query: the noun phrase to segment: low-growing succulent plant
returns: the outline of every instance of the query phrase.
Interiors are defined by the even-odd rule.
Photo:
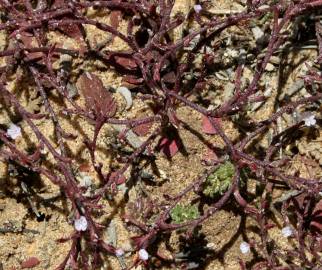
[[[233,164],[229,161],[226,161],[226,162],[222,164],[211,174],[207,177],[205,185],[205,189],[203,191],[204,194],[213,198],[217,195],[221,195],[222,194],[230,187],[234,173],[234,168]]]
[[[195,219],[199,217],[199,213],[198,209],[196,205],[183,206],[183,205],[178,204],[171,210],[170,215],[174,223],[178,224]]]
[[[123,217],[124,223],[135,226],[142,233],[132,238],[136,248],[137,260],[129,268],[120,260],[121,269],[133,269],[138,263],[154,269],[155,240],[172,231],[202,226],[204,222],[225,207],[241,207],[246,215],[254,218],[260,238],[241,243],[241,252],[245,254],[252,248],[262,256],[250,269],[284,269],[285,253],[292,269],[321,269],[321,196],[322,185],[318,175],[308,170],[308,179],[299,171],[290,168],[294,157],[304,158],[299,144],[299,154],[285,156],[284,150],[299,139],[301,129],[316,131],[320,128],[321,117],[316,108],[320,108],[322,99],[320,66],[322,62],[322,24],[320,20],[322,0],[283,0],[240,1],[240,11],[208,9],[213,1],[197,1],[196,5],[187,5],[186,16],[175,13],[177,1],[139,1],[67,0],[0,1],[1,48],[0,53],[0,114],[13,112],[19,121],[0,119],[0,162],[5,162],[9,176],[13,177],[9,164],[15,163],[38,176],[34,182],[39,182],[44,177],[60,190],[64,199],[69,202],[74,219],[74,231],[59,242],[72,241],[64,260],[54,269],[97,269],[103,262],[101,256],[115,256],[120,259],[125,251],[117,247],[113,233],[106,240],[104,230],[109,225],[99,222],[110,209],[105,207],[107,198],[113,199],[121,191],[120,184],[127,185],[123,196],[128,196],[133,188],[140,187],[145,196],[136,200],[133,208],[128,204],[129,214]],[[150,193],[158,192],[157,185],[145,190],[145,181],[137,181],[143,160],[155,164],[160,151],[172,162],[179,162],[173,157],[177,154],[193,155],[191,141],[180,135],[183,128],[192,132],[202,143],[206,143],[211,154],[208,161],[212,174],[202,174],[185,186],[186,180],[178,188],[178,194],[157,194],[168,201],[155,202],[150,199]],[[305,63],[306,71],[300,76],[292,76],[295,87],[290,87],[289,94],[278,95],[271,114],[253,115],[275,92],[284,92],[284,88],[275,90],[273,74],[278,75],[278,82],[285,79],[284,65],[276,74],[273,63],[279,64],[279,53],[286,57],[295,49],[300,51],[316,40],[317,53],[311,55],[312,65]],[[276,187],[291,192],[280,199],[284,227],[282,234],[286,237],[293,235],[294,244],[285,250],[277,245],[272,249],[273,240],[268,232],[272,222],[268,215],[274,206],[270,196]],[[93,178],[89,197],[84,192],[89,183],[83,185],[74,172],[83,156],[75,156],[67,143],[72,140],[86,152],[88,167],[84,172]],[[204,197],[219,198],[200,215],[196,204],[181,205],[181,201],[189,192],[198,191],[203,182],[205,188],[196,201],[202,203]],[[181,115],[185,107],[192,115],[199,114],[202,122],[198,130]],[[126,99],[128,114],[122,110],[115,93],[105,88],[108,81]],[[254,182],[264,194],[253,199],[243,185],[247,182]],[[193,262],[169,261],[174,269],[204,268]],[[105,149],[100,147],[101,138],[110,127],[116,131]],[[89,27],[102,31],[108,40],[99,43],[90,35]],[[35,138],[32,152],[22,149],[20,143],[26,137]],[[141,117],[133,117],[144,100],[152,111]],[[200,132],[222,140],[224,151],[219,151],[216,140],[205,140]],[[94,12],[110,14],[110,25],[96,18]],[[32,104],[25,104],[24,96],[36,97],[37,110],[30,109]],[[49,135],[39,120],[53,124],[55,136]],[[111,153],[117,170],[103,157],[102,152]],[[293,120],[284,129],[280,120],[286,116]],[[37,257],[30,257],[25,265],[38,265]],[[74,41],[68,44],[54,37],[62,35]],[[64,129],[71,124],[80,133],[72,134]],[[239,184],[232,190],[234,174],[240,175]],[[112,213],[120,213],[119,204],[111,203]],[[223,162],[226,154],[240,165],[235,167],[230,161]],[[119,49],[111,43],[116,38],[123,43]],[[303,110],[310,111],[298,119],[297,114]],[[246,263],[239,259],[240,269],[246,269]],[[117,29],[121,20],[127,31]],[[50,166],[43,159],[44,154],[51,159]],[[231,123],[239,137],[232,136]],[[90,125],[93,132],[81,134]],[[172,221],[168,223],[168,202]],[[223,95],[211,89],[224,89]],[[19,179],[26,178],[18,171]],[[306,94],[294,95],[301,90]],[[12,121],[20,125],[7,125]],[[191,254],[188,249],[184,254]]]

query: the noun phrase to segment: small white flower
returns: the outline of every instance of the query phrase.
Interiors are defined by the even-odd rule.
[[[282,229],[282,235],[286,238],[292,236],[293,232],[291,227],[287,226],[283,228]]]
[[[80,218],[75,220],[74,222],[74,226],[77,231],[86,231],[88,226],[88,223],[85,217],[84,216],[80,216]]]
[[[144,261],[147,261],[149,259],[149,255],[147,251],[144,249],[140,249],[138,253],[139,254],[139,258]]]
[[[115,254],[118,258],[119,257],[123,256],[125,252],[124,251],[123,249],[119,248],[117,250],[116,248]]]
[[[202,10],[202,6],[200,5],[194,5],[194,10],[197,14],[198,13]]]
[[[7,136],[14,140],[19,137],[21,136],[21,128],[18,126],[14,124],[11,124],[7,130],[6,135],[7,133]]]
[[[244,254],[245,254],[249,253],[250,249],[250,245],[246,242],[242,242],[240,245],[240,251]]]
[[[305,123],[306,126],[311,127],[309,126],[314,126],[316,124],[316,120],[314,115],[310,115],[308,116],[303,119]]]

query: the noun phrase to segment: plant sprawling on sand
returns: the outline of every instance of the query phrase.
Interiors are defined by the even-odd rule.
[[[137,228],[142,232],[134,240],[136,250],[149,250],[145,265],[150,266],[149,257],[157,256],[150,247],[161,237],[173,231],[190,232],[228,204],[234,203],[241,207],[246,215],[253,218],[258,224],[260,240],[252,240],[251,246],[262,252],[253,268],[284,269],[285,262],[295,269],[322,267],[320,255],[322,241],[317,210],[322,183],[319,179],[305,179],[295,174],[288,174],[285,168],[291,161],[291,157],[280,155],[292,137],[294,130],[316,129],[319,124],[318,117],[298,121],[283,131],[276,128],[280,116],[294,114],[299,107],[315,112],[321,104],[321,73],[313,66],[308,66],[308,71],[302,77],[307,95],[296,100],[284,99],[269,117],[260,121],[247,117],[252,105],[267,101],[260,83],[271,58],[290,49],[295,39],[291,29],[308,24],[314,25],[318,52],[314,66],[320,65],[322,57],[322,28],[319,15],[322,8],[322,0],[283,1],[259,0],[245,0],[244,10],[236,13],[217,15],[208,10],[209,1],[200,1],[185,17],[180,14],[172,16],[174,1],[159,0],[117,1],[56,0],[52,1],[2,0],[0,4],[1,19],[0,28],[6,35],[6,43],[0,52],[2,62],[0,77],[0,101],[7,110],[13,112],[31,129],[38,141],[33,152],[22,151],[18,146],[11,128],[0,125],[0,157],[7,163],[13,163],[45,177],[59,187],[71,204],[75,225],[75,232],[63,241],[72,241],[71,249],[57,269],[93,269],[102,263],[101,254],[118,255],[118,248],[102,239],[104,226],[96,221],[94,212],[103,207],[98,203],[107,196],[112,199],[118,192],[117,185],[125,181],[123,173],[139,164],[139,160],[156,155],[160,149],[171,159],[181,149],[181,142],[177,130],[184,125],[177,112],[179,107],[185,106],[200,114],[205,121],[204,133],[218,135],[224,143],[223,151],[216,151],[214,146],[209,146],[215,153],[217,159],[211,159],[203,174],[181,190],[175,197],[164,193],[165,202],[158,204],[153,202],[147,203],[154,213],[153,220],[144,215],[136,220],[134,212],[124,216],[124,222]],[[118,107],[111,90],[105,88],[100,78],[92,72],[73,69],[75,60],[81,61],[90,60],[100,61],[102,68],[116,71],[138,96],[150,102],[154,115],[137,118],[122,119],[117,116]],[[79,186],[73,169],[78,162],[71,158],[65,142],[74,139],[76,135],[66,133],[60,121],[62,115],[68,118],[76,115],[86,120],[94,126],[94,136],[83,143],[90,153],[90,162],[100,181],[100,186],[89,195],[84,195],[83,188]],[[104,125],[119,127],[121,142],[133,145],[129,136],[134,132],[147,135],[145,141],[136,144],[132,152],[126,155],[120,151],[120,167],[112,172],[106,172],[96,158],[97,139]],[[228,64],[221,60],[220,51],[231,50],[216,37],[231,27],[251,28],[255,21],[269,21],[262,35],[262,42],[249,50],[252,57],[248,57],[245,50]],[[280,201],[284,223],[289,226],[292,221],[297,245],[289,250],[281,250],[277,248],[267,232],[270,227],[269,216],[274,203],[270,195],[275,185],[281,186],[293,194]],[[234,77],[234,87],[232,95],[219,105],[209,107],[201,92],[208,87],[209,77],[222,65],[229,65]],[[28,80],[29,86],[35,88],[41,100],[39,110],[31,112],[23,103],[10,84],[14,75],[16,85]],[[95,27],[113,39],[120,39],[128,48],[120,51],[110,49],[104,44],[94,44],[85,30],[85,26]],[[244,168],[249,170],[251,178],[255,180],[262,191],[256,203],[250,199],[240,183]],[[183,198],[190,192],[194,193],[199,201],[206,199],[209,205],[200,215],[197,209],[182,208]],[[262,153],[253,153],[251,144],[272,129],[276,131]],[[59,43],[52,43],[49,37],[55,31],[77,41],[79,47],[71,48]],[[45,117],[54,123],[54,143],[37,126],[36,121]],[[243,136],[233,141],[224,128],[224,121],[230,121],[241,127],[239,131]],[[97,12],[110,11],[113,18],[111,26],[88,15],[89,10]],[[77,78],[77,87],[85,101],[85,106],[80,106],[73,94],[73,76]],[[42,160],[45,148],[53,158],[56,163],[50,170]],[[182,31],[182,38],[174,39],[174,31],[181,28],[186,23],[195,25],[191,31]],[[246,67],[254,71],[250,81],[244,82],[244,71]],[[127,30],[120,32],[118,24],[121,17],[127,24]],[[65,107],[58,112],[53,100],[58,98]],[[241,269],[250,269],[241,259],[240,264]],[[198,58],[202,58],[202,64],[196,65]],[[26,87],[20,91],[28,92],[30,88]],[[171,264],[178,263],[172,259]]]

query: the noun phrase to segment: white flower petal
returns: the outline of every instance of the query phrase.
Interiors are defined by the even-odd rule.
[[[138,253],[139,253],[139,258],[144,261],[147,261],[149,259],[149,255],[147,251],[144,249],[140,249]]]
[[[306,126],[311,127],[309,126],[314,126],[316,124],[316,120],[314,115],[310,115],[308,116],[303,119],[305,123]]]
[[[282,229],[282,235],[286,238],[292,236],[293,232],[291,227],[287,226],[283,228]]]
[[[7,133],[7,136],[14,140],[19,137],[21,136],[21,128],[18,126],[14,124],[11,124],[7,130],[6,135]]]
[[[119,257],[123,256],[125,252],[124,251],[123,249],[119,248],[117,249],[116,249],[115,253],[117,257]]]
[[[77,231],[86,231],[88,226],[88,223],[85,217],[84,216],[80,216],[80,218],[75,220],[74,222],[74,226]]]
[[[194,9],[196,13],[198,13],[202,10],[202,6],[200,5],[194,5]]]
[[[250,245],[246,242],[242,242],[240,245],[240,249],[243,254],[245,254],[249,253],[250,249]]]

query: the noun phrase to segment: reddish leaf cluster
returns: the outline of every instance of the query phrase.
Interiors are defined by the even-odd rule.
[[[322,97],[321,85],[322,75],[313,67],[307,66],[308,72],[303,78],[306,95],[297,99],[290,98],[279,103],[270,116],[259,122],[249,118],[248,107],[256,102],[266,102],[259,92],[263,86],[259,84],[272,57],[289,48],[283,44],[294,44],[298,47],[306,35],[291,36],[291,29],[300,29],[314,25],[318,50],[317,63],[322,60],[322,43],[319,10],[322,6],[322,0],[291,1],[286,6],[285,1],[266,0],[254,1],[247,0],[243,11],[222,16],[212,14],[212,10],[207,8],[208,3],[202,1],[184,17],[180,15],[172,16],[175,1],[156,0],[152,1],[138,0],[109,1],[65,0],[43,1],[20,0],[16,1],[0,1],[1,13],[0,29],[7,34],[5,48],[0,53],[0,57],[5,57],[6,66],[1,67],[0,96],[9,112],[15,111],[37,138],[34,152],[24,151],[8,138],[5,128],[0,127],[0,157],[6,162],[44,176],[59,188],[70,203],[73,216],[84,218],[88,225],[84,231],[75,231],[63,241],[71,241],[70,251],[57,269],[93,269],[102,264],[101,253],[116,256],[116,247],[105,242],[104,231],[106,226],[95,222],[99,211],[103,206],[98,202],[108,197],[112,200],[118,191],[116,185],[125,183],[130,188],[139,179],[143,179],[142,162],[154,162],[152,156],[161,151],[170,159],[180,151],[185,151],[179,134],[184,127],[196,135],[208,150],[203,158],[207,165],[203,173],[175,195],[163,194],[165,200],[158,204],[152,203],[147,204],[148,212],[153,212],[153,221],[148,214],[138,218],[134,215],[125,215],[124,222],[138,228],[141,233],[133,239],[136,248],[148,249],[170,231],[186,229],[187,236],[193,236],[192,231],[224,207],[237,207],[256,222],[260,240],[251,240],[251,245],[260,255],[261,263],[254,262],[253,268],[284,269],[285,253],[294,268],[317,269],[322,266],[322,261],[318,253],[321,249],[321,203],[319,193],[322,189],[321,181],[299,177],[297,173],[291,175],[287,167],[292,156],[282,155],[294,139],[293,130],[302,131],[302,123],[297,123],[281,131],[275,125],[283,114],[295,115],[300,106],[313,111],[319,108]],[[95,73],[74,71],[73,61],[76,56],[85,68],[99,60],[104,70],[113,69],[141,100],[148,100],[153,115],[124,119],[117,117],[117,106],[112,93],[103,85],[102,81]],[[91,159],[83,164],[68,151],[66,142],[74,137],[65,132],[60,122],[61,111],[67,116],[74,114],[85,119],[94,126],[93,138],[86,138],[84,145],[88,150]],[[281,250],[267,232],[273,225],[270,216],[273,208],[271,195],[275,187],[291,192],[279,202],[284,223],[295,228],[295,244],[288,250]],[[203,97],[214,71],[226,69],[235,74],[233,94],[215,109],[211,111],[202,106],[213,102]],[[228,159],[234,165],[234,175],[229,186],[223,194],[210,200],[201,192],[205,182]],[[113,150],[113,163],[118,161],[117,170],[111,165],[110,171],[104,171],[105,166],[96,160],[96,143],[102,127],[111,123],[120,133],[111,146]],[[199,218],[180,224],[171,223],[170,212],[190,191],[201,205],[207,204]],[[18,90],[22,81],[28,81],[42,102],[42,114],[30,113],[21,101],[19,95],[9,87],[15,74]],[[127,50],[114,50],[104,45],[91,48],[89,38],[84,30],[84,25],[90,25],[112,37],[116,37],[127,45]],[[225,40],[231,26],[241,27],[251,33],[257,20],[264,24],[263,39],[259,44],[250,44],[242,38],[236,45],[236,37],[229,37],[229,43]],[[90,196],[84,195],[84,188],[80,188],[74,167],[83,173],[92,172],[99,178],[100,184]],[[81,44],[80,48],[66,49],[51,45],[48,36],[51,31],[57,31]],[[201,115],[202,122],[197,131],[178,117],[177,109],[183,106]],[[49,139],[33,120],[45,117],[52,121],[56,135]],[[239,50],[246,48],[246,57],[238,56],[224,64],[220,56],[228,49],[229,44]],[[247,170],[261,193],[254,201],[245,186],[249,180],[245,176]],[[222,119],[233,122],[241,135],[238,139],[232,139],[223,127]],[[88,15],[89,9],[96,11],[109,11],[109,25]],[[77,77],[77,86],[86,102],[84,108],[69,93]],[[268,130],[274,132],[267,146],[257,147],[255,153],[251,145],[267,135]],[[42,160],[44,147],[55,160],[49,169]],[[196,28],[182,31],[182,39],[174,39],[173,30],[184,27],[183,23]],[[36,257],[32,257],[21,264],[22,268],[32,268],[40,263]],[[204,134],[218,136],[224,144],[218,149]],[[126,138],[130,129],[144,139],[131,143]],[[56,65],[56,58],[68,54],[71,62]],[[172,268],[183,268],[188,266],[169,258]],[[61,102],[63,110],[57,112],[54,105],[56,94]],[[245,67],[253,71],[253,77],[242,78]],[[128,24],[126,30],[121,32],[119,28],[121,19]],[[30,87],[21,87],[26,97],[30,95]],[[130,169],[132,174],[128,180],[124,176]],[[241,268],[246,270],[246,264],[240,259]],[[206,63],[197,64],[200,55]],[[124,151],[123,144],[128,144],[130,151]],[[300,136],[307,136],[305,129]],[[317,129],[319,121],[311,130]],[[158,249],[153,247],[151,253]]]
[[[115,102],[111,94],[103,85],[102,81],[95,75],[88,72],[84,72],[80,77],[78,81],[78,86],[84,95],[87,109],[94,112],[95,116],[100,118],[111,117],[115,115],[117,107]]]

